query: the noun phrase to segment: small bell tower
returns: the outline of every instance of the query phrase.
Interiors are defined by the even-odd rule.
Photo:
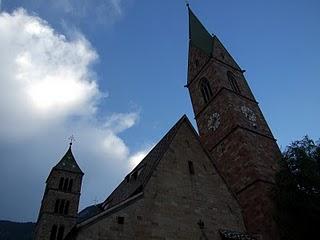
[[[72,145],[72,139],[69,148],[57,165],[53,167],[46,181],[46,186],[40,209],[36,227],[34,239],[37,240],[62,240],[70,231],[74,227],[76,223],[81,189],[83,173],[77,163],[74,157],[71,149]]]
[[[201,141],[210,154],[216,166],[230,188],[237,198],[242,208],[244,217],[248,232],[257,236],[264,240],[277,239],[277,229],[273,215],[273,208],[272,189],[277,168],[277,162],[281,156],[276,142],[244,76],[244,72],[225,48],[216,36],[210,35],[189,7],[189,54],[187,87],[189,91]]]

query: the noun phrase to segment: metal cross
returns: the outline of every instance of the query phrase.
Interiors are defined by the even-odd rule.
[[[75,139],[73,135],[72,135],[67,139],[71,142],[69,142],[70,147],[73,143],[74,141],[75,143]]]

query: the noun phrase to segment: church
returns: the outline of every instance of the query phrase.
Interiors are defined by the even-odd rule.
[[[72,143],[62,159],[52,168],[46,181],[46,186],[41,205],[34,237],[35,240],[118,240],[122,239],[185,240],[222,240],[243,239],[270,240],[279,239],[274,214],[274,208],[272,192],[277,165],[281,153],[255,98],[244,76],[245,71],[241,69],[216,36],[210,34],[188,6],[189,16],[189,33],[188,78],[185,86],[189,92],[198,130],[195,130],[185,114],[176,123],[133,170],[127,174],[115,190],[102,202],[88,207],[78,213],[79,202],[83,173],[72,154]]]

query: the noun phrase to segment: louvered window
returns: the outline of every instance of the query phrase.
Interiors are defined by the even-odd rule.
[[[235,92],[240,94],[240,89],[237,81],[235,76],[234,75],[234,74],[229,71],[228,73],[227,73],[230,84],[232,88]]]
[[[193,175],[195,174],[193,163],[192,161],[188,161],[189,172],[192,176]]]
[[[64,226],[62,225],[60,225],[58,233],[57,240],[62,240],[63,239],[64,231]]]
[[[60,180],[58,189],[61,190],[63,189],[64,179],[65,178],[61,177]]]
[[[204,78],[202,78],[200,82],[200,85],[201,93],[205,103],[208,103],[212,96],[212,92],[208,79]]]
[[[51,229],[50,236],[50,240],[56,240],[57,230],[57,225],[53,225]]]

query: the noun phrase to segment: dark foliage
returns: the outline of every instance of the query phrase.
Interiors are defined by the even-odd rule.
[[[320,230],[320,148],[320,144],[316,143],[312,140],[305,136],[302,140],[293,142],[284,152],[280,164],[280,169],[276,177],[276,190],[277,216],[281,237],[282,240],[289,240],[312,239],[319,234],[317,230]]]
[[[33,232],[35,227],[35,223],[19,223],[7,221],[0,221],[0,240],[32,240]]]

